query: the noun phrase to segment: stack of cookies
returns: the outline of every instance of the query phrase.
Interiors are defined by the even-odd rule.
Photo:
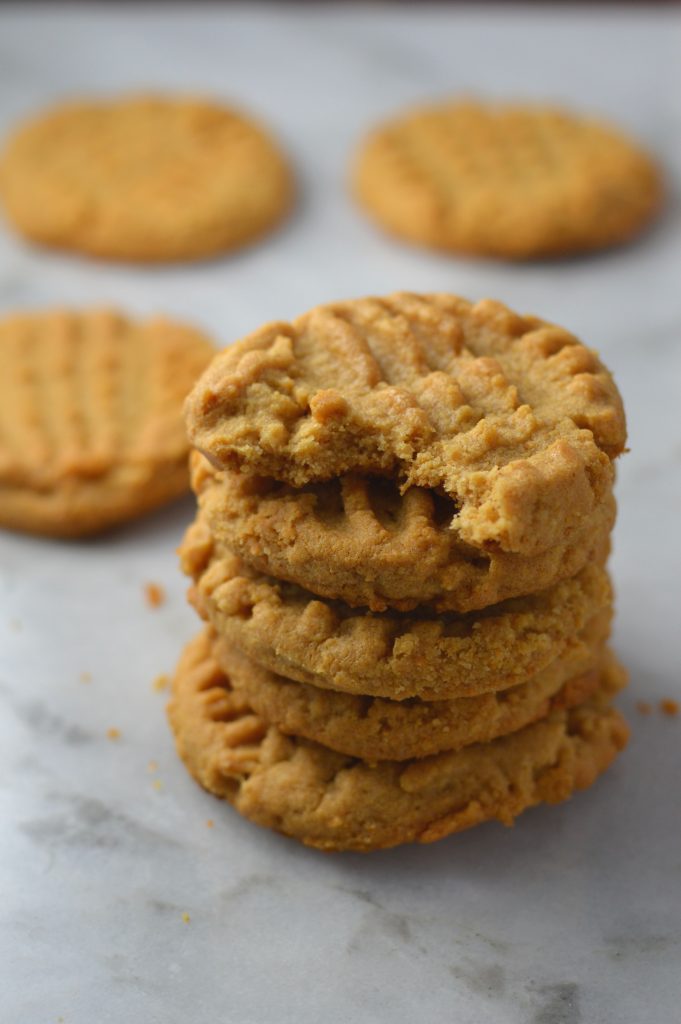
[[[614,516],[612,460],[625,448],[622,402],[610,375],[595,355],[564,330],[487,300],[474,305],[451,295],[398,295],[321,306],[291,323],[269,324],[216,357],[186,404],[199,512],[181,547],[182,568],[192,577],[191,600],[207,625],[181,656],[169,711],[180,755],[199,782],[253,820],[323,849],[369,849],[436,839],[493,817],[509,824],[522,810],[540,802],[559,802],[595,780],[627,742],[627,726],[610,702],[626,676],[607,647],[613,598],[605,566]]]

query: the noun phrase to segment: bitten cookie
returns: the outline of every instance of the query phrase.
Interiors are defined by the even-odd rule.
[[[592,642],[582,635],[600,615],[610,621],[612,594],[607,572],[598,564],[587,565],[578,575],[540,593],[510,600],[476,613],[429,615],[393,612],[371,613],[336,602],[317,599],[307,591],[253,571],[226,549],[215,543],[202,517],[189,527],[179,553],[183,570],[196,582],[189,595],[200,615],[212,624],[216,632],[259,664],[278,674],[322,688],[401,700],[416,697],[425,700],[453,699],[504,689],[525,681],[575,646],[587,654]]]
[[[254,568],[269,575],[295,583],[315,594],[377,611],[393,608],[404,611],[428,605],[432,610],[465,612],[495,604],[512,597],[539,591],[576,574],[588,561],[604,559],[615,514],[615,501],[608,493],[582,529],[566,530],[559,544],[531,557],[490,548],[472,548],[460,541],[450,524],[457,513],[452,502],[434,491],[413,486],[403,496],[392,480],[350,475],[297,489],[273,480],[228,470],[218,471],[199,452],[191,452],[192,486],[213,536]]]
[[[186,404],[190,441],[217,466],[275,478],[297,487],[351,473],[394,477],[403,492],[414,486],[437,490],[452,499],[451,527],[457,540],[471,548],[534,556],[566,543],[566,537],[588,529],[610,494],[613,476],[611,460],[623,450],[626,438],[622,402],[610,374],[594,354],[566,331],[532,317],[521,317],[495,301],[472,303],[446,294],[422,296],[402,293],[383,299],[367,299],[323,305],[291,323],[271,323],[220,354],[195,386]]]
[[[213,656],[229,678],[234,689],[245,697],[251,707],[266,723],[277,726],[284,734],[307,738],[339,752],[371,762],[417,758],[492,740],[518,730],[560,708],[572,708],[592,696],[606,676],[613,693],[623,686],[627,678],[610,653],[604,651],[603,635],[607,630],[607,621],[592,631],[599,635],[588,653],[576,646],[527,681],[510,689],[447,701],[426,702],[415,699],[400,702],[322,689],[288,679],[262,668],[221,637],[212,636]]]
[[[187,443],[181,415],[182,399],[216,350],[201,333],[161,318],[136,323],[113,311],[65,312],[15,314],[0,321],[0,526],[56,536],[74,537],[94,532],[144,513],[188,490]]]
[[[606,685],[588,702],[570,710],[553,711],[548,717],[504,738],[415,761],[368,763],[340,755],[314,742],[288,737],[253,713],[214,660],[208,635],[204,632],[185,648],[175,678],[168,711],[179,754],[193,776],[208,790],[228,800],[247,818],[324,850],[371,850],[413,841],[430,842],[492,818],[510,824],[523,810],[541,802],[554,803],[567,799],[574,791],[591,785],[626,744],[629,729],[617,711],[608,704]]]
[[[372,219],[388,231],[410,241],[443,250],[515,259],[562,255],[611,246],[634,237],[649,223],[661,203],[661,174],[648,154],[609,125],[561,110],[541,107],[452,102],[407,112],[374,130],[362,146],[352,173],[355,196]]]
[[[29,121],[10,138],[0,161],[0,195],[9,219],[19,232],[40,243],[111,259],[156,262],[198,259],[232,249],[261,235],[277,223],[292,204],[292,175],[277,145],[258,124],[228,107],[189,97],[152,96],[128,96],[117,100],[66,103]]]

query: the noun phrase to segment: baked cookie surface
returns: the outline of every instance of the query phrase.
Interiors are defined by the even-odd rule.
[[[293,191],[291,174],[277,146],[255,122],[227,107],[193,98],[150,96],[128,96],[117,100],[67,103],[29,121],[10,138],[0,160],[0,194],[9,219],[19,232],[40,243],[111,259],[158,262],[208,257],[250,241],[271,228],[290,207]]]
[[[453,501],[452,532],[468,547],[534,556],[565,543],[566,536],[586,528],[610,492],[613,475],[611,460],[623,450],[626,437],[622,402],[610,374],[594,354],[565,330],[531,317],[520,317],[499,303],[485,300],[476,304],[445,294],[423,296],[401,293],[385,299],[367,299],[322,305],[291,323],[271,323],[218,355],[194,388],[186,404],[190,440],[214,465],[269,477],[300,487],[346,474],[392,476],[403,491],[416,486],[440,491]]]
[[[187,445],[181,413],[183,398],[216,349],[201,333],[161,318],[137,323],[116,312],[104,311],[19,313],[0,320],[0,526],[68,538],[92,533],[144,513],[188,490]]]
[[[539,554],[528,556],[487,548],[472,548],[460,541],[450,525],[456,513],[452,502],[433,491],[413,486],[403,496],[392,480],[349,475],[297,489],[273,480],[228,470],[218,471],[197,451],[191,452],[192,485],[212,535],[257,571],[294,583],[318,595],[379,612],[389,607],[404,611],[426,605],[434,610],[463,612],[486,607],[515,596],[537,592],[575,574],[589,561],[604,554],[615,517],[613,494],[607,494],[590,516],[586,527],[566,530],[560,542]]]
[[[597,563],[587,565],[579,574],[541,593],[511,600],[469,615],[386,612],[376,613],[317,598],[292,584],[284,583],[248,568],[237,556],[215,542],[202,516],[187,531],[179,552],[183,571],[195,581],[189,596],[199,614],[214,626],[217,633],[271,672],[322,688],[400,700],[415,697],[428,701],[465,697],[508,688],[526,680],[575,646],[587,654],[592,644],[579,635],[601,616],[610,619],[612,594],[607,572]]]
[[[382,762],[373,766],[305,740],[288,737],[253,713],[243,696],[234,690],[212,655],[209,636],[205,631],[187,646],[178,665],[168,711],[179,755],[201,786],[232,803],[246,818],[324,850],[371,850],[414,841],[429,842],[493,818],[510,825],[520,812],[540,802],[557,803],[593,783],[627,743],[628,726],[609,702],[605,685],[588,701],[574,709],[553,711],[544,719],[506,737],[416,761]]]
[[[443,250],[515,259],[563,255],[605,247],[626,241],[645,228],[660,206],[662,189],[660,172],[647,154],[609,125],[556,109],[530,106],[451,102],[405,113],[373,131],[361,148],[353,172],[353,190],[363,209],[382,227],[406,240]]]
[[[409,760],[492,740],[516,731],[549,714],[551,710],[574,707],[590,697],[606,676],[613,693],[624,685],[625,675],[609,652],[604,651],[602,638],[586,653],[579,647],[570,648],[564,658],[558,659],[524,683],[506,690],[457,700],[427,702],[416,700],[400,702],[322,689],[278,676],[259,666],[216,634],[212,639],[213,656],[228,677],[235,691],[243,695],[256,713],[285,734],[304,737],[337,751],[372,763],[383,760]]]

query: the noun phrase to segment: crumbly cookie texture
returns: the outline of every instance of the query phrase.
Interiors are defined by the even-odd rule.
[[[604,652],[602,640],[587,652],[574,648],[526,682],[507,690],[448,701],[425,702],[415,699],[401,702],[325,690],[287,679],[259,666],[232,645],[215,635],[212,640],[213,656],[229,678],[234,690],[243,695],[256,713],[268,724],[275,725],[285,734],[307,738],[341,753],[371,762],[417,758],[492,740],[516,731],[549,714],[551,710],[574,707],[588,699],[605,679],[613,693],[624,685],[626,676],[609,652]]]
[[[188,488],[187,445],[181,411],[185,395],[216,349],[201,333],[161,318],[137,323],[113,311],[82,312],[56,311],[13,315],[0,320],[0,526],[63,537],[86,535],[136,516],[184,493]]]
[[[213,536],[258,571],[293,582],[315,594],[377,611],[393,608],[404,611],[427,605],[436,611],[467,611],[483,608],[515,596],[537,592],[577,573],[586,563],[605,552],[615,516],[615,501],[609,492],[583,527],[566,530],[561,542],[539,554],[527,556],[491,548],[482,550],[463,544],[450,526],[453,504],[432,490],[414,487],[401,496],[393,480],[350,475],[298,489],[272,480],[234,471],[217,471],[200,452],[191,452],[192,484]]]
[[[413,841],[430,842],[492,818],[509,825],[523,810],[541,802],[558,803],[593,783],[627,743],[627,724],[608,702],[606,686],[586,703],[569,710],[555,710],[544,719],[504,738],[413,761],[371,764],[336,753],[316,743],[287,736],[252,712],[244,697],[235,690],[212,656],[210,639],[205,631],[186,647],[176,673],[168,711],[179,754],[200,785],[231,803],[247,818],[324,850],[371,850]]]
[[[272,672],[319,687],[398,700],[416,697],[426,700],[452,699],[508,688],[526,680],[574,647],[585,647],[580,634],[599,615],[610,617],[612,594],[607,572],[597,563],[589,564],[574,577],[541,593],[514,599],[476,613],[428,616],[396,612],[372,613],[336,602],[320,600],[300,588],[257,573],[215,541],[201,515],[188,529],[179,552],[183,571],[195,581],[189,597],[201,616],[210,622],[221,636]]]
[[[662,196],[661,176],[651,157],[609,125],[553,108],[452,102],[407,112],[375,130],[364,142],[353,170],[353,190],[362,207],[383,229],[410,241],[443,250],[516,259],[563,255],[623,243],[640,232],[658,211]]]
[[[111,259],[156,262],[202,258],[236,247],[264,233],[280,219],[291,205],[293,189],[290,171],[276,144],[255,122],[227,107],[198,99],[148,95],[114,100],[66,103],[24,124],[9,141],[0,160],[0,195],[8,217],[19,232],[40,243]]]
[[[383,299],[372,298],[320,306],[291,323],[271,323],[218,355],[197,383],[186,404],[191,442],[216,465],[274,478],[297,487],[349,473],[395,477],[403,491],[415,486],[435,489],[451,497],[455,511],[450,526],[459,541],[473,547],[533,556],[565,543],[566,535],[586,528],[610,491],[613,477],[612,459],[623,450],[626,438],[622,401],[611,377],[596,355],[566,331],[535,318],[519,316],[495,301],[474,304],[444,293],[424,296],[402,293]]]

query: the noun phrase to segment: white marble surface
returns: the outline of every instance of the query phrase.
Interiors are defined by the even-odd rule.
[[[681,180],[681,22],[678,10],[661,8],[376,7],[106,6],[0,8],[0,132],[23,114],[64,94],[153,86],[207,91],[237,99],[275,125],[298,165],[302,200],[289,224],[270,240],[238,256],[199,267],[152,270],[108,267],[32,250],[0,231],[0,310],[58,303],[116,303],[140,313],[159,311],[185,316],[228,341],[266,319],[292,315],[323,299],[394,289],[448,288],[475,297],[491,295],[569,326],[604,353],[625,393],[631,429],[631,454],[622,459],[613,571],[619,592],[616,646],[632,671],[631,691],[621,700],[635,728],[629,752],[595,788],[567,805],[528,813],[512,831],[494,823],[436,845],[371,855],[322,856],[252,826],[196,788],[176,759],[153,677],[171,669],[183,641],[196,629],[173,552],[193,508],[189,501],[94,543],[71,544],[0,535],[0,738],[1,874],[0,1019],[8,1024],[256,1024],[443,1021],[473,1024],[671,1024],[681,1013],[681,804],[678,796],[681,720],[636,714],[634,701],[681,695],[679,630],[681,554],[681,227],[676,197],[657,228],[633,247],[594,258],[518,267],[438,257],[385,241],[362,220],[343,190],[348,155],[365,126],[402,103],[452,91],[557,99],[613,116],[661,155],[674,193]],[[150,579],[167,587],[168,603],[154,612],[145,605],[141,586]],[[111,725],[122,731],[118,743],[105,738]]]

